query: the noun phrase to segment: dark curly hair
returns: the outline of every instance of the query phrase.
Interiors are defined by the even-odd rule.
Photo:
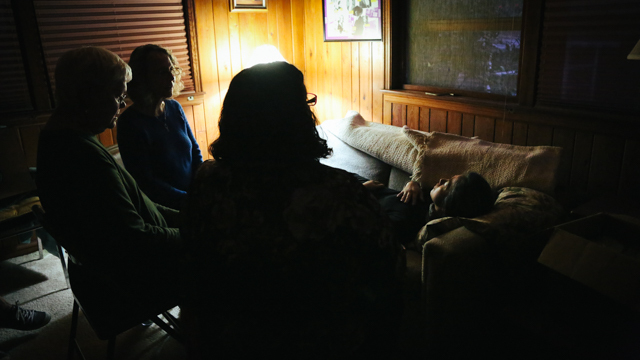
[[[266,64],[259,64],[238,73],[232,80],[224,101],[219,121],[220,137],[209,146],[209,153],[218,161],[247,163],[272,162],[285,163],[314,160],[328,156],[332,153],[325,140],[320,137],[316,128],[317,120],[306,101],[307,93],[302,73],[294,66],[285,62],[274,62]]]
[[[469,218],[477,217],[486,214],[492,209],[496,199],[496,196],[488,182],[479,174],[475,172],[466,172],[459,177],[449,193],[443,201],[443,205],[445,216],[457,216]]]

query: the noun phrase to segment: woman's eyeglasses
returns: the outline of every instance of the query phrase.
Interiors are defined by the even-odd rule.
[[[307,93],[307,98],[306,103],[310,106],[315,106],[317,102],[317,95],[312,93]]]
[[[117,98],[118,104],[121,105],[126,105],[125,100],[127,96],[124,92],[122,95]]]

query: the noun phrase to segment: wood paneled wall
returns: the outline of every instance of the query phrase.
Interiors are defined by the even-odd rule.
[[[476,136],[481,139],[494,142],[527,146],[547,145],[563,147],[563,151],[558,173],[557,197],[566,206],[570,208],[591,198],[606,195],[616,195],[627,199],[640,200],[640,124],[634,122],[613,124],[603,120],[591,124],[586,121],[568,119],[556,119],[550,122],[541,114],[512,114],[506,109],[494,109],[449,101],[435,100],[407,93],[389,91],[384,93],[384,123],[399,126],[405,125],[417,130],[446,132],[469,137]]]
[[[265,44],[274,45],[287,60],[303,71],[308,91],[318,95],[318,103],[314,109],[319,121],[343,117],[348,110],[357,110],[368,120],[382,122],[382,95],[380,91],[384,86],[384,48],[382,42],[324,42],[322,19],[322,1],[312,0],[283,0],[269,1],[267,12],[229,12],[229,0],[194,0],[197,33],[198,53],[204,97],[207,143],[218,137],[217,124],[223,100],[233,76],[244,68],[256,47]]]

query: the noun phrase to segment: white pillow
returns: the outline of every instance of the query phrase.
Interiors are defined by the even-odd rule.
[[[402,128],[367,121],[358,113],[354,111],[349,111],[343,119],[328,120],[322,123],[323,130],[331,133],[347,144],[370,155],[375,157],[390,165],[398,168],[410,173],[413,171],[413,165],[418,154],[418,150],[404,134]]]
[[[469,171],[473,171],[482,175],[495,190],[508,186],[524,187],[540,191],[551,195],[555,187],[557,170],[559,165],[562,148],[551,146],[523,146],[495,143],[478,139],[474,139],[452,134],[435,132],[425,132],[404,128],[404,134],[419,151],[413,170],[413,179],[429,187],[435,184],[442,178],[446,178]]]

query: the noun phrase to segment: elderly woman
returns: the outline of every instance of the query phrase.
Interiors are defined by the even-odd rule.
[[[254,66],[239,73],[232,81],[224,102],[219,124],[220,137],[208,148],[215,160],[203,163],[192,185],[187,203],[183,233],[192,246],[194,262],[199,266],[202,282],[199,306],[184,314],[185,320],[197,316],[202,323],[197,329],[204,350],[210,349],[222,358],[287,358],[350,359],[369,356],[374,359],[387,355],[394,342],[394,332],[399,309],[397,292],[400,267],[401,246],[392,239],[388,222],[377,202],[358,181],[347,172],[320,164],[318,159],[330,155],[330,150],[317,133],[315,116],[308,105],[315,104],[315,97],[308,97],[301,72],[285,61]],[[214,310],[196,311],[213,304]]]
[[[181,71],[176,58],[169,50],[155,44],[148,44],[137,48],[132,52],[129,64],[133,71],[133,78],[129,85],[127,94],[134,102],[120,117],[117,135],[121,156],[126,169],[131,173],[145,193],[155,202],[179,210],[186,198],[186,192],[196,170],[202,162],[200,149],[194,137],[181,105],[171,98],[178,95],[184,86],[180,78]]]
[[[67,249],[76,261],[96,276],[105,277],[120,287],[119,298],[142,296],[152,300],[175,290],[170,284],[177,274],[174,264],[181,241],[178,225],[179,215],[177,211],[154,204],[138,187],[131,175],[118,164],[95,136],[106,129],[114,127],[120,111],[131,74],[129,66],[115,54],[100,47],[84,47],[64,53],[57,63],[55,74],[57,107],[40,135],[38,151],[36,181],[41,202],[56,240]]]

